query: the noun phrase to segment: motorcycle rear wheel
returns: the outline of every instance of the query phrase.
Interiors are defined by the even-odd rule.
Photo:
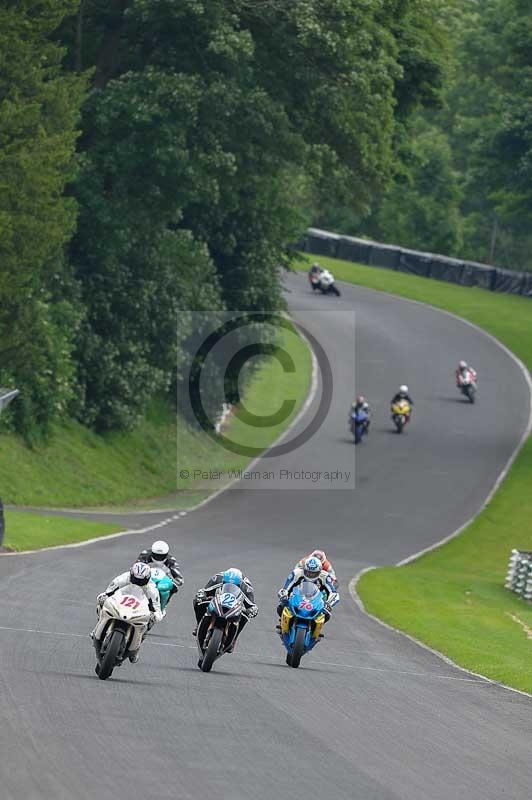
[[[306,630],[303,628],[298,628],[297,630],[289,665],[294,668],[298,668],[303,654],[304,654],[305,648]]]
[[[104,654],[99,663],[98,676],[100,680],[105,680],[110,677],[116,664],[118,654],[122,645],[124,636],[124,632],[119,629],[115,629],[112,633],[108,644]]]
[[[224,631],[220,628],[214,628],[211,635],[207,649],[201,661],[201,671],[208,672],[210,671],[218,653]]]

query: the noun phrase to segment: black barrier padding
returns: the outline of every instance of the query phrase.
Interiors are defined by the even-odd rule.
[[[451,282],[466,286],[517,294],[532,298],[532,273],[527,272],[523,273],[499,268],[477,262],[465,261],[402,248],[352,237],[341,237],[340,235],[314,228],[309,228],[301,247],[304,251],[315,254],[342,258],[372,265]]]
[[[4,513],[2,500],[0,498],[0,546],[2,545],[4,537],[5,526]]]
[[[493,287],[492,287],[494,291],[516,294],[520,294],[523,281],[523,275],[512,271],[499,268],[497,268]]]
[[[401,249],[399,259],[398,267],[399,271],[420,276],[430,277],[431,271],[432,255],[409,250]]]
[[[464,267],[464,262],[456,259],[435,255],[432,259],[432,263],[430,276],[436,279],[457,284],[461,284]]]
[[[521,296],[532,297],[532,272],[526,272],[523,276],[523,280],[521,288]]]
[[[351,237],[341,237],[338,241],[337,253],[337,257],[346,260],[366,264],[369,262],[370,255],[373,243]]]
[[[396,270],[398,269],[399,261],[401,250],[395,246],[389,246],[376,243],[373,243],[371,250],[369,261],[369,265]]]
[[[307,235],[307,252],[318,255],[322,255],[330,257],[336,257],[339,237],[333,234],[322,233],[318,233],[314,231],[309,231]]]
[[[495,277],[495,268],[491,267],[475,262],[465,261],[462,277],[462,286],[478,287],[486,289],[492,289]]]

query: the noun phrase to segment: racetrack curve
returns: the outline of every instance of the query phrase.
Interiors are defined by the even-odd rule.
[[[332,312],[323,326],[320,311],[355,309],[357,385],[375,404],[371,437],[357,449],[356,490],[268,489],[266,483],[249,490],[238,484],[198,510],[153,533],[98,542],[85,547],[0,558],[3,609],[0,618],[0,798],[107,800],[122,795],[131,800],[216,797],[237,800],[333,796],[347,800],[492,800],[529,798],[532,787],[530,700],[462,672],[359,613],[348,594],[348,581],[364,565],[393,563],[449,534],[478,510],[526,428],[530,405],[528,385],[515,362],[484,334],[433,309],[345,284],[341,300],[311,295],[303,275],[287,279],[291,311],[326,348],[335,382],[330,413],[317,433],[283,462],[294,469],[348,464],[354,451],[346,431],[347,410],[354,390],[347,363],[353,356],[351,334],[343,329],[346,317]],[[88,633],[94,624],[94,596],[155,537],[165,537],[184,566],[185,584],[162,624],[147,639],[138,665],[124,665],[107,683],[97,680]],[[283,650],[274,631],[274,595],[295,560],[314,546],[326,547],[340,578],[342,598],[321,644],[294,671],[285,666]],[[246,629],[234,654],[221,659],[208,676],[197,670],[191,602],[195,590],[217,569],[235,563],[252,578],[261,614]],[[388,399],[400,383],[408,382],[417,405],[412,424],[402,437],[390,433]],[[479,404],[462,403],[454,388],[452,369],[463,356],[480,371]],[[156,522],[153,516],[124,519],[138,528]],[[299,427],[313,414],[311,407]]]

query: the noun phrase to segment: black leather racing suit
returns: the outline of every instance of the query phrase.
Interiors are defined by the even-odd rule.
[[[211,578],[203,588],[204,596],[199,599],[197,595],[193,601],[193,605],[197,623],[198,625],[206,611],[208,604],[218,590],[224,583],[223,577],[225,572],[219,572]],[[237,637],[241,632],[249,620],[246,611],[252,607],[256,608],[253,588],[251,583],[247,577],[243,577],[240,588],[244,596],[243,604],[244,606],[244,613],[241,615]]]

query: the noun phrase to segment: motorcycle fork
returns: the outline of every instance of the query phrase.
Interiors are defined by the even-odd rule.
[[[290,626],[290,622],[293,617],[293,615],[289,609],[285,607],[282,612],[281,619],[281,634],[288,634]]]
[[[314,621],[314,626],[312,632],[312,639],[319,639],[325,620],[324,614],[320,614]]]

